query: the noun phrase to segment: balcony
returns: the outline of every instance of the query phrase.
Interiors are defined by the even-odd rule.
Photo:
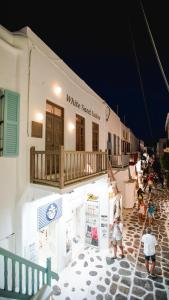
[[[136,164],[138,160],[140,155],[139,156],[139,152],[134,152],[136,153],[130,153],[129,156],[129,165],[135,165]]]
[[[70,151],[64,150],[64,146],[61,146],[59,151],[39,151],[35,150],[35,147],[31,147],[30,152],[30,181],[33,183],[37,183],[54,186],[61,188],[70,184],[94,177],[104,174],[108,173],[108,167],[110,164],[113,169],[115,167],[120,168],[125,167],[129,165],[129,155],[108,156],[107,152],[96,152],[74,151]]]
[[[124,154],[120,155],[113,155],[109,156],[109,158],[112,168],[123,168],[128,166],[129,164],[129,155],[127,154]]]

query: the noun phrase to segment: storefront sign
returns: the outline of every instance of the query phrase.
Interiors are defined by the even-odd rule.
[[[99,245],[99,213],[100,215],[99,206],[99,201],[95,200],[87,199],[86,204],[86,227],[85,240],[87,244],[98,247]]]
[[[38,208],[37,214],[38,216],[38,230],[39,230],[46,226],[50,223],[59,218],[62,216],[62,199],[58,199],[54,201]]]
[[[94,201],[98,199],[98,196],[97,196],[93,194],[87,194],[87,201]]]
[[[86,107],[84,104],[80,104],[77,100],[67,94],[67,102],[72,105],[78,108],[79,109],[80,109],[86,113],[99,120],[102,118],[95,112],[91,109]]]

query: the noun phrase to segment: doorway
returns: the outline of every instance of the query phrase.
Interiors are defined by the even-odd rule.
[[[47,170],[47,174],[51,174],[55,173],[59,171],[59,147],[64,144],[64,109],[61,107],[47,100],[46,105],[46,150],[48,153],[46,156]]]
[[[83,226],[82,222],[83,216],[82,218],[83,212],[83,205],[81,205],[73,210],[72,220],[71,224],[72,240],[72,257],[74,258],[81,249],[83,245]]]
[[[38,254],[39,260],[39,264],[45,267],[46,267],[46,261],[48,257],[51,257],[52,269],[54,271],[58,270],[57,269],[57,235],[58,237],[57,230],[57,225],[56,221],[54,221],[47,226],[43,228],[39,231],[39,256]]]

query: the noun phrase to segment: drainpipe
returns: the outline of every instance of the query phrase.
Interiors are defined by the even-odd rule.
[[[32,47],[29,51],[28,64],[28,81],[27,96],[27,135],[29,138],[29,112],[30,96],[30,86],[31,70],[31,61],[32,51]]]

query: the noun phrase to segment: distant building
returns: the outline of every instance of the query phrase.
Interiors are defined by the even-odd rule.
[[[140,146],[139,144],[140,148],[140,152],[143,152],[145,150],[144,141],[142,140],[140,140]]]
[[[167,142],[167,138],[160,138],[158,143],[157,144],[156,153],[158,157],[162,156],[164,154],[164,150],[166,147]]]
[[[166,146],[164,149],[164,152],[169,152],[169,114],[168,112],[166,119],[165,127],[166,135],[167,136],[166,139],[167,137]]]
[[[167,115],[165,126],[165,130],[167,134],[167,139],[169,139],[169,112]]]

